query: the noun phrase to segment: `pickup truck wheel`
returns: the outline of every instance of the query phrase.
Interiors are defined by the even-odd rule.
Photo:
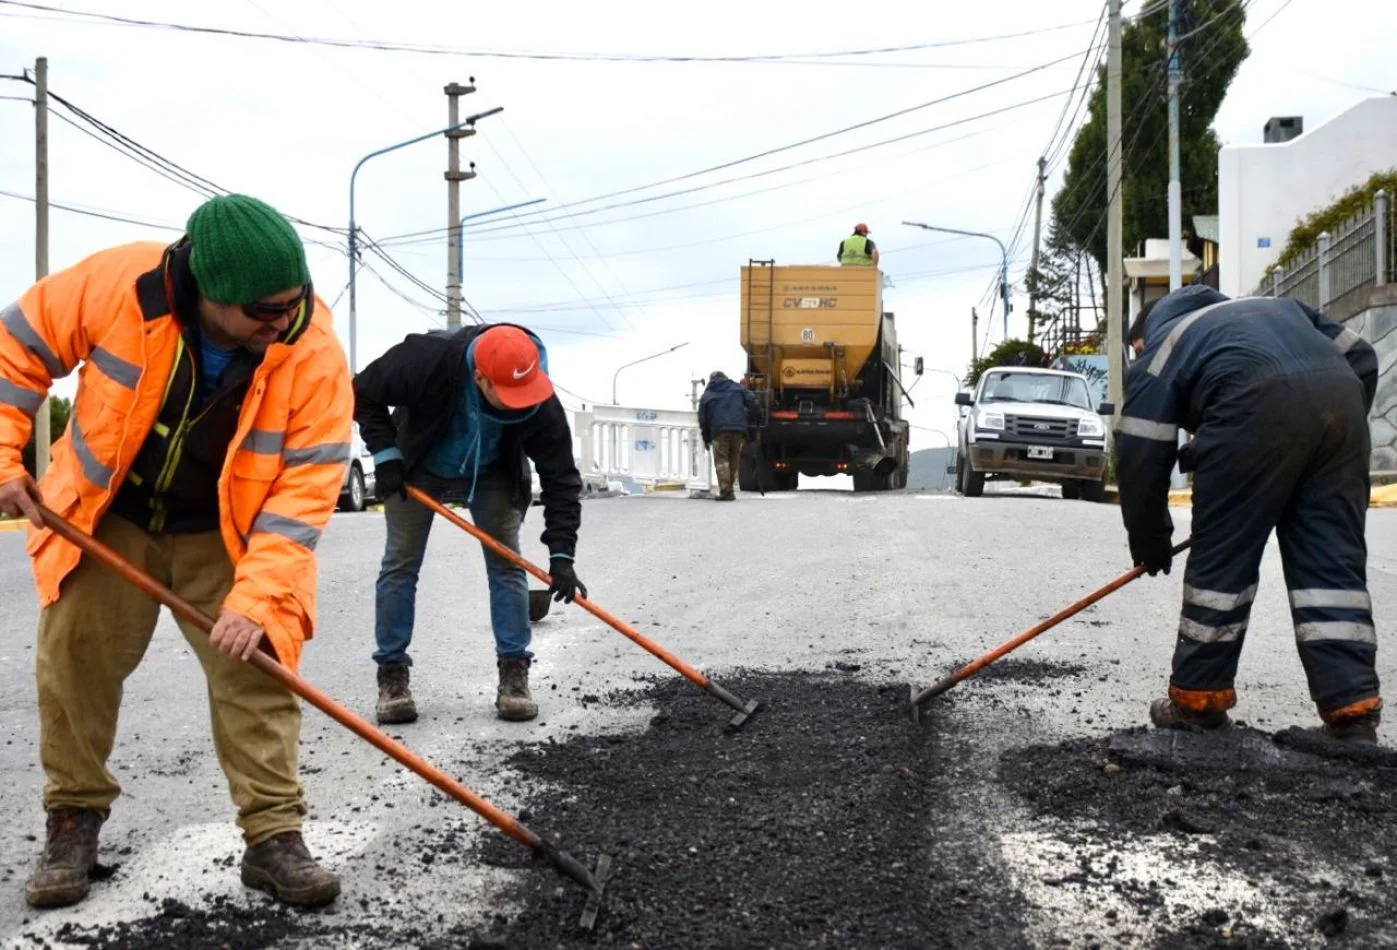
[[[964,493],[966,497],[979,497],[983,495],[986,474],[974,471],[972,466],[967,462],[964,469]]]
[[[339,504],[340,510],[348,512],[361,512],[366,508],[367,495],[364,478],[361,470],[357,462],[352,465],[345,490],[341,496]]]
[[[1085,481],[1081,483],[1081,495],[1084,500],[1095,503],[1104,503],[1106,499],[1106,484],[1104,480],[1098,481]]]
[[[1063,482],[1061,486],[1062,496],[1063,500],[1077,500],[1081,498],[1084,483],[1076,480],[1069,480]]]

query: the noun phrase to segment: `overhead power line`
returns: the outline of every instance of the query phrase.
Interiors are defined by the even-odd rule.
[[[516,224],[501,224],[496,227],[467,229],[473,235],[504,233],[530,223],[543,223],[550,220],[570,221],[574,218],[610,210],[636,206],[696,193],[731,184],[757,179],[898,143],[1042,103],[1068,94],[1072,90],[1061,90],[1003,107],[880,141],[764,170],[648,197],[636,199],[538,221],[521,221]],[[652,212],[593,222],[586,226],[597,227],[621,223],[738,200],[819,180],[841,171],[744,193]],[[442,235],[449,229],[439,228],[396,235],[384,239],[384,245],[416,243],[412,240]],[[939,142],[913,151],[922,151],[956,143],[991,130],[978,131]],[[586,202],[574,202],[559,208],[570,208]]]
[[[93,11],[70,9],[18,0],[0,0],[2,6],[51,14],[68,22],[86,21],[95,24],[133,28],[154,29],[327,47],[446,56],[530,60],[639,63],[730,63],[811,65],[811,61],[837,60],[842,57],[863,57],[941,49],[1028,37],[1065,30],[1091,21],[1081,21],[995,35],[920,43],[834,51],[717,56],[670,54],[644,54],[475,49],[427,44],[309,36],[243,30],[121,16]]]
[[[895,119],[1021,79],[1050,67],[1076,58],[1085,52],[1080,50],[1073,53],[990,82],[971,87],[911,106],[786,144],[682,174],[555,206],[547,211],[530,212],[518,215],[519,219],[533,218],[598,202],[685,181],[748,163]],[[852,150],[844,154],[902,140],[948,127],[956,123],[949,123],[934,129],[924,130]]]

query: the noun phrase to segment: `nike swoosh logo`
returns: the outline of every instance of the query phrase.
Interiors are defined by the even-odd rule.
[[[522,372],[517,370],[513,371],[513,377],[516,381],[522,379],[532,372],[536,364],[536,361],[530,363]]]

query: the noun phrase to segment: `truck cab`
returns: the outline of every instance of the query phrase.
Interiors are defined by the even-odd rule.
[[[1113,415],[1114,407],[1108,402],[1095,407],[1086,378],[1077,373],[1039,368],[1002,366],[985,370],[973,391],[956,393],[956,403],[963,408],[957,427],[956,491],[970,497],[981,496],[987,478],[1044,481],[1061,485],[1064,498],[1104,502],[1109,452],[1109,428],[1103,416]]]

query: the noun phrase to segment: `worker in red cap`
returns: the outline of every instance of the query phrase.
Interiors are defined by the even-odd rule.
[[[837,253],[837,259],[842,266],[877,266],[879,261],[879,252],[873,241],[868,236],[870,232],[867,224],[861,222],[856,225],[852,234],[840,243]]]
[[[586,593],[573,568],[580,517],[581,476],[574,462],[571,428],[547,374],[547,353],[540,339],[526,329],[507,323],[409,335],[357,374],[355,417],[363,440],[375,462],[375,493],[385,502],[386,545],[376,588],[375,627],[379,723],[408,723],[418,717],[408,683],[416,588],[434,513],[405,494],[408,481],[437,500],[465,503],[475,524],[507,547],[519,552],[519,529],[532,498],[529,461],[540,476],[544,521],[542,540],[549,550],[552,598],[569,602]],[[483,546],[498,667],[497,716],[510,721],[533,720],[538,710],[529,690],[530,632],[527,574]]]

